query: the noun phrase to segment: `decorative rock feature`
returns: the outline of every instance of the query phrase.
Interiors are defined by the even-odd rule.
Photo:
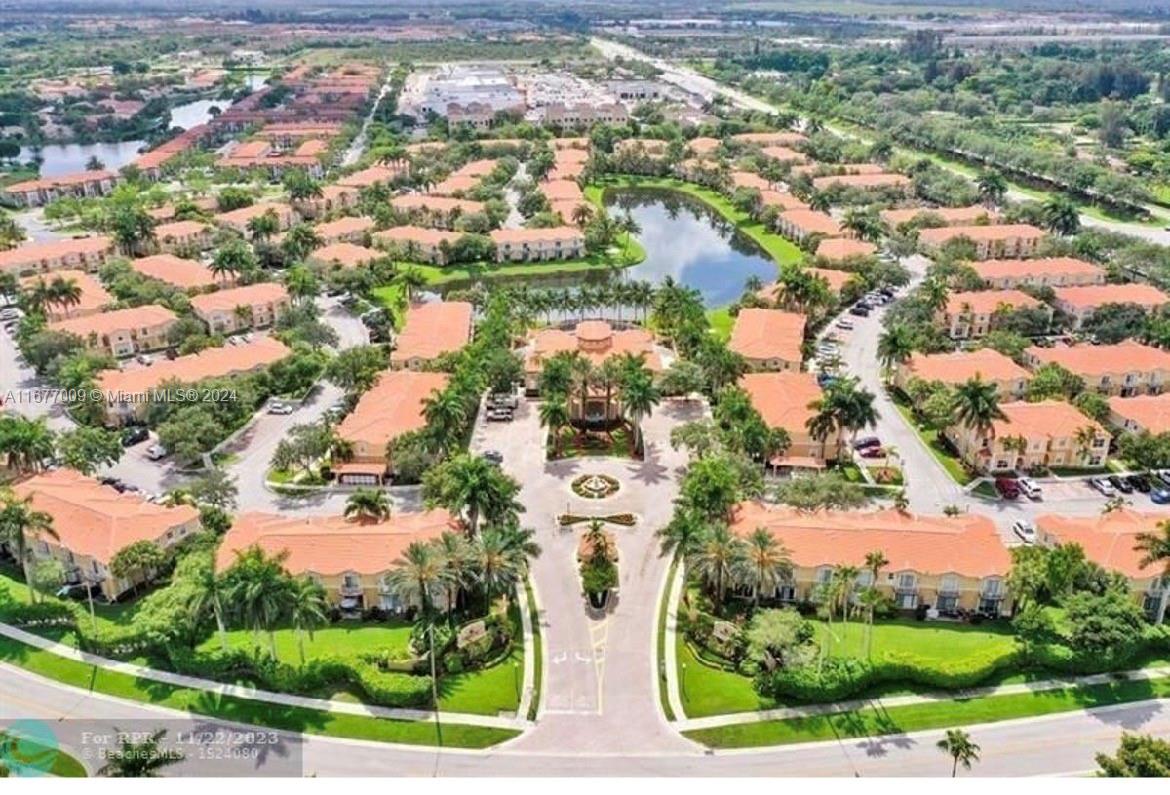
[[[572,481],[571,486],[574,493],[581,497],[588,499],[602,499],[611,496],[619,490],[620,484],[615,478],[602,474],[586,474],[578,477]]]

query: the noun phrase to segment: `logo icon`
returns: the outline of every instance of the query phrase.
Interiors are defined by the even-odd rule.
[[[48,775],[55,764],[58,754],[58,740],[48,723],[33,719],[22,719],[0,728],[0,765],[6,767],[10,775],[21,777],[35,777]]]

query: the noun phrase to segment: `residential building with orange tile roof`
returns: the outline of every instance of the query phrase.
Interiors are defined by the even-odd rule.
[[[61,270],[55,272],[26,277],[19,284],[24,291],[34,288],[39,284],[50,285],[59,278],[76,284],[80,292],[78,303],[66,305],[54,303],[45,305],[44,309],[47,319],[51,321],[74,317],[82,317],[103,311],[107,306],[114,304],[115,300],[95,277],[87,272],[76,270]]]
[[[575,259],[585,256],[585,240],[583,231],[575,226],[565,226],[535,229],[522,228],[518,229],[501,229],[490,231],[489,236],[496,245],[496,262],[524,262]]]
[[[1105,284],[1106,274],[1104,269],[1091,263],[1071,257],[1050,257],[1029,259],[998,259],[970,263],[970,267],[991,287],[1003,289],[1028,285],[1038,287],[1060,287]]]
[[[919,247],[927,255],[935,253],[948,243],[960,239],[970,240],[975,245],[975,258],[980,259],[1021,258],[1031,256],[1045,237],[1045,231],[1028,224],[1003,224],[999,225],[962,225],[923,229],[919,233]]]
[[[263,282],[199,295],[191,298],[191,308],[195,315],[206,324],[212,334],[231,334],[236,332],[272,326],[283,312],[291,306],[287,290],[283,285],[272,282]]]
[[[342,177],[338,180],[338,184],[342,186],[361,188],[371,187],[378,184],[388,185],[393,183],[399,179],[409,175],[410,171],[409,161],[404,160],[386,164],[375,165]]]
[[[807,157],[802,153],[785,146],[767,146],[761,150],[763,155],[781,163],[800,164],[807,162]]]
[[[6,272],[18,276],[24,276],[60,270],[80,270],[93,273],[116,256],[114,241],[105,235],[91,237],[65,239],[39,243],[31,243],[0,252],[0,272]]]
[[[813,186],[817,191],[840,187],[865,190],[889,188],[907,189],[912,185],[911,180],[903,174],[879,173],[871,174],[849,174],[822,176],[813,179]]]
[[[196,221],[177,221],[158,225],[154,228],[155,243],[159,251],[163,253],[190,252],[201,252],[211,247],[214,239],[214,229],[211,225]]]
[[[806,142],[807,138],[801,133],[790,131],[774,131],[772,132],[748,133],[734,134],[731,139],[745,144],[763,146],[792,146]]]
[[[261,336],[249,343],[208,348],[196,353],[158,361],[146,366],[99,372],[95,385],[106,395],[106,421],[117,424],[144,418],[153,401],[153,391],[168,383],[195,384],[205,379],[222,377],[257,371],[287,357],[291,351],[282,343],[273,337]]]
[[[538,184],[539,189],[551,203],[564,201],[569,202],[582,203],[586,200],[580,187],[575,180],[549,180]]]
[[[292,205],[301,216],[309,218],[317,218],[339,210],[344,210],[357,206],[360,196],[360,189],[355,187],[340,185],[329,185],[321,187],[321,196],[315,197],[309,197],[292,201]]]
[[[120,177],[114,172],[102,170],[80,172],[19,182],[0,189],[0,197],[4,197],[11,203],[24,207],[36,207],[45,205],[64,197],[92,198],[110,194]]]
[[[1001,400],[1018,400],[1023,398],[1031,373],[1007,356],[991,348],[981,348],[973,350],[931,354],[914,353],[907,361],[896,366],[894,370],[894,384],[905,392],[914,380],[930,383],[936,382],[951,386],[957,386],[973,379],[995,384]]]
[[[171,254],[158,254],[129,261],[132,268],[143,275],[174,286],[189,292],[200,292],[216,286],[220,283],[210,269],[197,261],[181,258]]]
[[[1110,425],[1125,432],[1138,433],[1146,431],[1155,435],[1170,432],[1170,392],[1156,395],[1143,395],[1127,397],[1113,396],[1108,399],[1110,412],[1108,420]]]
[[[941,219],[945,225],[976,225],[980,223],[995,223],[999,216],[995,211],[982,205],[972,205],[963,207],[919,207],[882,210],[879,215],[892,231],[901,225],[928,218]]]
[[[337,469],[339,483],[368,484],[380,483],[393,471],[392,452],[387,448],[392,441],[407,433],[425,427],[425,403],[433,394],[445,388],[450,377],[445,373],[408,370],[389,370],[382,374],[372,388],[363,395],[352,412],[337,426],[338,436],[353,444],[353,458]]]
[[[744,308],[736,315],[728,347],[745,358],[750,368],[754,370],[801,370],[803,357],[802,352],[806,319],[804,315],[775,309]]]
[[[321,223],[313,228],[324,244],[343,242],[362,244],[375,227],[373,219],[362,216],[342,216],[332,221]]]
[[[98,313],[82,317],[73,317],[48,324],[48,330],[68,333],[79,337],[88,349],[102,351],[119,358],[168,347],[167,334],[177,322],[177,316],[169,309],[155,304]]]
[[[569,328],[543,328],[532,332],[524,353],[525,387],[527,392],[534,395],[538,393],[540,376],[546,362],[560,353],[575,353],[589,359],[594,366],[600,366],[610,358],[627,354],[641,358],[649,370],[656,373],[663,369],[662,358],[651,333],[640,327],[616,329],[609,322],[602,320],[584,320]],[[579,396],[570,401],[570,412],[573,419],[616,420],[620,412],[612,393],[598,386],[590,390],[583,403]]]
[[[1085,380],[1085,388],[1094,390],[1102,394],[1126,397],[1141,394],[1162,392],[1170,382],[1170,351],[1145,345],[1133,340],[1126,340],[1113,345],[1084,345],[1044,348],[1033,346],[1024,350],[1024,364],[1034,370],[1045,363],[1055,363]]]
[[[760,203],[762,207],[776,206],[780,211],[791,210],[809,210],[808,205],[803,201],[793,194],[788,192],[775,190],[764,190],[760,192]]]
[[[993,522],[983,515],[968,513],[953,517],[918,515],[892,509],[873,511],[800,511],[789,506],[744,502],[734,508],[729,529],[742,538],[762,527],[787,549],[794,570],[770,596],[789,602],[817,602],[821,588],[831,580],[836,569],[843,566],[858,567],[857,589],[875,587],[900,610],[913,611],[921,605],[946,613],[963,609],[997,617],[1012,612],[1006,584],[1012,560]],[[866,554],[880,549],[888,561],[874,582],[865,562]]]
[[[952,339],[972,339],[982,337],[995,328],[997,313],[1026,309],[1042,309],[1051,317],[1051,308],[1019,289],[1001,290],[969,291],[951,293],[941,314],[943,326]]]
[[[491,174],[495,169],[500,160],[493,158],[483,158],[477,160],[469,161],[454,171],[453,176],[481,179]]]
[[[1128,580],[1131,595],[1151,619],[1155,619],[1170,586],[1164,575],[1164,568],[1158,564],[1141,565],[1145,554],[1137,548],[1139,534],[1159,535],[1167,516],[1163,513],[1136,511],[1125,506],[1116,510],[1093,516],[1071,516],[1048,514],[1036,517],[1037,543],[1049,546],[1060,544],[1078,544],[1084,551],[1085,557],[1109,571],[1119,572]]]
[[[1138,306],[1148,312],[1156,311],[1170,303],[1170,297],[1152,285],[1140,283],[1128,283],[1124,284],[1104,284],[1085,286],[1061,287],[1055,288],[1055,305],[1071,319],[1072,328],[1077,331],[1100,307],[1112,304],[1128,304]]]
[[[791,444],[784,453],[768,462],[771,467],[803,469],[824,469],[826,450],[825,440],[816,440],[809,433],[806,422],[817,413],[809,406],[822,397],[822,390],[812,372],[789,371],[784,372],[748,373],[740,377],[739,385],[750,396],[752,404],[769,427],[783,429],[788,435]]]
[[[1111,435],[1101,424],[1085,415],[1072,405],[1061,400],[1046,400],[1037,402],[1013,402],[1000,404],[1000,408],[1007,419],[993,421],[990,435],[956,424],[946,428],[946,434],[964,462],[980,472],[1028,471],[1058,467],[1104,468],[1107,464]]]
[[[347,242],[340,242],[327,245],[315,250],[308,255],[307,262],[324,268],[337,267],[348,269],[368,265],[385,256],[384,252]]]
[[[877,246],[871,242],[850,238],[828,238],[820,241],[817,246],[814,256],[830,262],[839,262],[850,259],[874,256],[877,252]]]
[[[295,210],[288,204],[276,202],[262,202],[214,216],[213,220],[217,225],[235,230],[246,238],[251,240],[251,231],[248,225],[251,220],[271,211],[277,217],[279,231],[286,231],[296,223],[298,217]]]
[[[777,215],[777,230],[784,236],[794,241],[799,242],[814,234],[826,237],[838,237],[843,235],[844,231],[836,221],[826,213],[816,210],[803,208],[783,211]]]
[[[414,224],[452,230],[456,221],[461,215],[484,212],[486,208],[483,202],[457,198],[434,196],[416,193],[409,193],[393,197],[390,201],[391,206],[406,215]]]
[[[772,183],[755,173],[744,171],[733,171],[731,174],[731,183],[734,188],[753,189],[760,191],[772,189]]]
[[[443,265],[447,264],[450,247],[464,235],[460,232],[447,231],[411,225],[393,227],[374,233],[372,237],[374,245],[390,251],[409,261]]]
[[[246,511],[236,517],[216,552],[216,569],[222,572],[231,566],[239,554],[252,547],[258,547],[271,556],[285,554],[284,567],[292,575],[307,575],[322,587],[330,603],[347,610],[378,608],[395,614],[409,608],[397,598],[387,579],[412,543],[428,543],[436,540],[445,532],[463,533],[460,523],[442,508],[421,512],[395,512],[387,519],[379,522],[350,519],[343,516],[294,516]]]
[[[390,360],[392,368],[417,370],[442,355],[460,350],[471,340],[473,327],[473,308],[470,303],[459,301],[436,301],[411,306],[406,313],[401,332],[397,336]]]
[[[687,141],[686,146],[695,156],[702,156],[711,154],[717,150],[722,144],[722,140],[711,137],[704,137],[700,136]]]
[[[55,559],[63,566],[66,583],[88,583],[107,600],[114,600],[143,581],[144,576],[116,577],[110,570],[110,563],[118,552],[136,542],[151,541],[166,549],[196,533],[200,529],[199,513],[194,507],[186,505],[167,507],[149,502],[139,495],[119,492],[71,469],[61,468],[36,475],[14,485],[12,490],[21,498],[31,498],[32,509],[50,515],[56,536],[28,534],[28,549],[35,560]]]
[[[428,192],[433,195],[446,196],[464,196],[475,190],[481,183],[481,177],[452,175],[432,187]]]

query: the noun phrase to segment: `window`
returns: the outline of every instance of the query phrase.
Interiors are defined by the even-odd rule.
[[[983,581],[982,594],[984,598],[998,598],[1002,597],[1002,588],[1003,584],[1001,579],[992,577],[994,578],[988,578]]]
[[[832,580],[833,569],[830,567],[823,567],[817,570],[816,581],[819,584],[827,584]]]
[[[913,573],[902,573],[897,576],[897,583],[896,588],[900,591],[912,591],[916,589],[916,575]]]
[[[959,590],[959,579],[957,575],[953,574],[947,574],[941,577],[939,591],[944,594],[956,594]]]
[[[356,588],[360,587],[360,581],[357,575],[352,573],[347,573],[343,575],[342,584],[344,588]]]

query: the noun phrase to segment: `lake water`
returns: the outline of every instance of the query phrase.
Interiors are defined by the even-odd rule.
[[[72,144],[55,144],[42,147],[41,154],[43,161],[40,172],[42,178],[80,172],[86,170],[86,164],[91,156],[96,156],[108,170],[117,170],[134,160],[146,142],[140,140],[114,143]],[[21,149],[20,159],[26,162],[32,159],[33,151],[29,146]]]
[[[628,211],[641,229],[637,237],[648,254],[642,263],[622,271],[629,279],[660,283],[668,276],[700,292],[706,307],[721,307],[741,297],[747,278],[755,276],[765,283],[775,281],[777,269],[773,261],[749,238],[699,200],[675,191],[639,189],[607,191],[606,201],[611,217],[621,217]]]

